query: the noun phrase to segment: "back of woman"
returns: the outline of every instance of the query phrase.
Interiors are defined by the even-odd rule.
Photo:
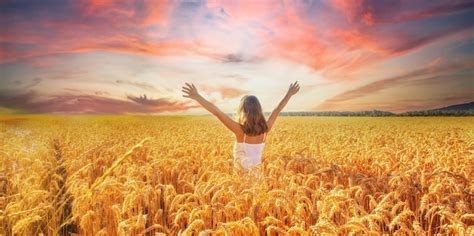
[[[184,97],[190,98],[196,101],[215,116],[231,131],[235,134],[236,140],[234,144],[233,151],[234,163],[236,167],[243,167],[247,170],[251,170],[260,165],[267,135],[270,131],[279,114],[286,105],[291,97],[299,91],[299,84],[296,82],[291,84],[285,96],[278,105],[272,112],[268,119],[265,119],[261,105],[256,96],[247,95],[242,98],[237,111],[238,118],[237,122],[232,119],[213,104],[201,96],[194,85],[186,83],[186,86],[183,86]]]
[[[263,114],[263,110],[259,101],[255,96],[248,95],[243,97],[237,111],[238,121],[241,126],[243,134],[243,138],[238,136],[237,135],[233,150],[234,162],[235,166],[239,164],[247,169],[260,164],[262,159],[262,155],[265,144],[265,140],[268,129],[267,122]]]

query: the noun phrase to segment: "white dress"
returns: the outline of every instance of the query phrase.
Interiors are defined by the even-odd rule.
[[[234,148],[233,151],[234,161],[240,162],[242,166],[248,169],[261,163],[261,158],[265,144],[266,133],[264,133],[264,138],[262,143],[256,144],[245,143],[246,136],[244,133],[244,139],[242,143],[237,142],[237,140],[234,144]]]

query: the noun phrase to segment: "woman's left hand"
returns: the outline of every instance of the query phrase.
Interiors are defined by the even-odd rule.
[[[185,83],[185,86],[182,87],[182,92],[184,93],[183,97],[191,98],[191,99],[195,100],[199,98],[200,96],[198,92],[196,86],[195,88],[194,84]]]

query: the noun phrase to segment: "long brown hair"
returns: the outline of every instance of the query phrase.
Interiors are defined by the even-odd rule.
[[[268,128],[267,123],[263,114],[262,108],[259,101],[256,96],[251,95],[247,95],[242,98],[237,112],[238,116],[238,120],[245,134],[252,136],[260,135],[261,134],[267,132]]]

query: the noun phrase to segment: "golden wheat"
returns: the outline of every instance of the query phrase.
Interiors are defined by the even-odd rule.
[[[82,235],[280,235],[364,234],[368,235],[391,234],[447,234],[474,235],[474,214],[472,201],[474,193],[474,117],[420,118],[370,118],[282,117],[268,137],[260,174],[256,176],[243,170],[236,170],[231,155],[233,136],[216,119],[209,117],[74,116],[37,116],[0,116],[0,235],[61,235],[71,233]]]

